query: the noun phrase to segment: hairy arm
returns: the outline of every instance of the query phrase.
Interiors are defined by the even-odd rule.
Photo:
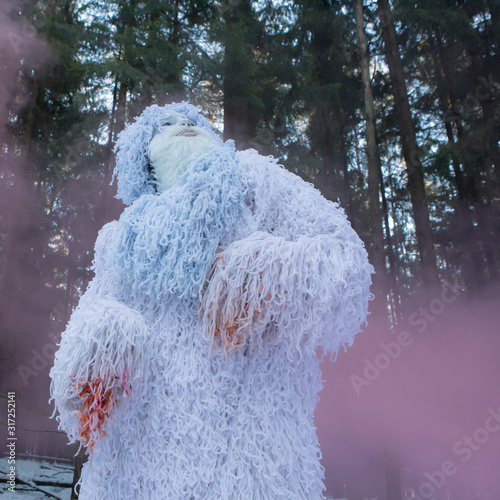
[[[366,318],[372,267],[368,262],[366,249],[339,207],[323,198],[318,191],[297,177],[264,159],[260,174],[249,178],[246,199],[252,213],[253,232],[248,236],[232,243],[221,252],[213,267],[202,301],[202,320],[209,337],[227,351],[246,345],[258,346],[266,342],[286,342],[290,356],[300,353],[312,353],[319,346],[333,354],[342,346],[350,344]],[[263,335],[271,326],[274,334],[270,340]],[[249,156],[243,160],[253,161],[254,169],[257,155]]]
[[[121,398],[132,393],[145,378],[148,359],[144,344],[146,336],[146,326],[141,314],[123,304],[112,295],[109,285],[109,279],[103,266],[102,254],[106,246],[106,241],[113,226],[109,225],[101,232],[96,244],[95,277],[82,297],[79,305],[72,315],[66,329],[63,333],[50,375],[51,379],[51,397],[55,402],[55,411],[60,412],[58,417],[60,428],[66,432],[72,442],[79,440],[91,450],[98,441],[106,435],[106,426],[109,418],[115,411]]]

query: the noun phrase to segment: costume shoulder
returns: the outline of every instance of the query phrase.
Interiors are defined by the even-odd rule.
[[[236,153],[236,161],[240,167],[244,191],[245,204],[251,209],[253,218],[256,224],[255,230],[269,232],[276,236],[282,236],[290,241],[294,241],[301,236],[315,236],[321,234],[336,234],[353,241],[359,242],[359,238],[353,230],[342,208],[336,203],[325,199],[315,187],[279,164],[277,159],[260,155],[254,150],[247,150]]]
[[[236,240],[227,247],[215,267],[203,299],[204,329],[215,342],[219,341],[218,317],[223,318],[221,325],[234,325],[229,336],[220,340],[225,348],[234,348],[241,339],[248,338],[251,346],[260,347],[266,340],[265,332],[269,325],[273,325],[276,340],[284,342],[291,360],[299,353],[314,356],[318,346],[334,355],[340,347],[350,345],[366,318],[372,271],[364,245],[337,204],[327,200],[310,184],[280,166],[274,158],[260,156],[256,151],[244,151],[237,154],[236,161],[240,168],[246,207],[245,224],[246,236]],[[221,291],[230,307],[219,311],[219,298]],[[244,317],[234,321],[235,311],[244,311]]]

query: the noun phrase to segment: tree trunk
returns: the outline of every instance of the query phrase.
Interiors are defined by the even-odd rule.
[[[108,146],[111,150],[113,142],[116,140],[116,129],[115,125],[116,115],[117,102],[118,98],[118,88],[119,86],[117,77],[115,77],[115,82],[113,92],[113,96],[112,107],[110,111],[110,117],[108,137]]]
[[[488,198],[488,193],[481,193],[481,187],[478,182],[482,175],[481,165],[478,166],[470,155],[466,155],[463,165],[463,175],[459,175],[457,189],[461,188],[463,198],[468,207],[473,207],[473,211],[470,215],[475,231],[470,235],[471,257],[473,262],[474,288],[478,288],[485,279],[484,266],[483,262],[485,262],[490,279],[496,278],[498,274],[498,268],[495,261],[495,247],[496,241],[491,241],[490,229],[491,221],[482,198]],[[439,37],[436,37],[437,51],[443,72],[444,81],[449,93],[450,106],[453,111],[459,108],[459,100],[453,89],[453,82],[454,78],[453,71],[449,66],[446,48]],[[464,126],[460,116],[448,113],[449,119],[455,124],[457,140],[466,151],[469,147],[468,143],[471,139],[470,134]],[[473,68],[472,73],[480,71],[481,64],[479,58],[472,54]],[[489,201],[486,206],[490,206]]]
[[[351,187],[349,182],[349,178],[348,165],[349,164],[346,145],[346,138],[343,130],[340,137],[339,148],[339,153],[342,164],[343,180],[343,206],[345,210],[346,214],[351,222],[352,227],[356,230],[356,222],[353,211],[353,206],[351,192]]]
[[[368,192],[369,196],[373,254],[371,259],[376,272],[374,279],[375,301],[374,310],[380,314],[386,314],[387,288],[387,277],[385,263],[385,254],[382,213],[379,196],[380,190],[381,167],[380,156],[376,135],[375,114],[373,95],[370,78],[368,46],[365,32],[362,0],[357,0],[355,7],[356,21],[360,50],[360,60],[364,93],[364,106],[366,126],[366,147],[368,170]],[[377,298],[377,291],[380,296]]]
[[[461,166],[455,154],[451,161],[457,193],[456,212],[458,231],[456,237],[457,243],[464,246],[466,255],[463,256],[464,278],[468,289],[472,290],[476,288],[483,273],[481,263],[482,256],[478,253],[477,236],[469,201],[466,195],[464,177]],[[442,44],[440,40],[436,41],[440,37],[429,32],[429,39],[431,46],[431,57],[437,84],[441,111],[443,113],[445,129],[449,145],[456,145],[454,131],[452,123],[453,110],[451,104],[453,100],[450,90],[447,86],[447,79],[443,73],[445,66],[442,60]]]
[[[388,0],[377,0],[379,17],[381,24],[386,54],[386,58],[389,69],[396,116],[400,132],[402,148],[407,170],[407,184],[410,195],[418,249],[420,256],[424,282],[428,287],[439,288],[439,279],[425,189],[423,170],[420,158],[415,129],[412,119],[405,79],[394,26],[391,17],[391,9]]]
[[[256,128],[257,122],[256,117],[248,102],[245,98],[239,97],[237,92],[233,92],[231,77],[226,75],[224,81],[224,98],[223,102],[224,110],[224,129],[223,136],[224,140],[232,139],[235,141],[237,149],[245,149],[256,144],[253,140],[256,135]]]
[[[98,226],[100,227],[106,223],[118,217],[122,205],[114,199],[113,194],[115,188],[110,185],[112,178],[112,173],[114,168],[114,164],[112,143],[109,140],[107,145],[108,153],[107,168],[104,174],[104,179],[101,210],[99,211],[101,217]],[[110,133],[108,138],[112,137],[116,140],[117,135],[125,128],[127,113],[127,99],[128,87],[125,83],[121,82],[119,86],[117,102],[116,103],[116,112],[112,113],[110,124]],[[115,102],[113,102],[113,109],[115,109]]]
[[[34,71],[34,76],[32,82],[31,96],[27,105],[27,111],[22,138],[24,143],[19,145],[22,154],[16,156],[9,150],[7,154],[13,158],[6,165],[5,177],[12,176],[12,185],[6,189],[8,194],[13,194],[2,200],[7,206],[2,218],[2,222],[6,236],[2,246],[1,257],[0,284],[0,304],[5,311],[0,310],[0,329],[9,309],[6,305],[12,299],[12,295],[17,279],[16,274],[19,270],[19,241],[26,225],[25,219],[28,207],[30,207],[37,194],[34,188],[35,183],[32,177],[31,163],[30,159],[33,134],[36,120],[35,116],[39,98],[40,84],[38,78],[38,73]],[[7,132],[11,141],[13,137]]]
[[[127,99],[128,87],[126,83],[120,82],[118,94],[118,100],[116,114],[115,131],[118,133],[124,129],[126,121],[127,109]]]
[[[403,500],[402,484],[401,479],[401,466],[399,457],[395,451],[386,450],[385,459],[387,498],[387,500]]]
[[[251,146],[255,147],[255,140],[259,118],[255,105],[256,97],[249,81],[253,79],[256,68],[253,53],[258,43],[258,27],[249,0],[241,0],[237,2],[224,0],[223,18],[225,23],[225,37],[223,73],[224,140],[233,139],[238,149],[245,149]]]
[[[391,231],[389,223],[389,213],[387,201],[385,194],[385,188],[381,169],[380,172],[380,194],[382,202],[382,209],[385,231],[385,237],[390,274],[390,288],[387,284],[389,295],[389,303],[393,328],[396,329],[401,321],[402,320],[400,308],[400,296],[398,280],[398,272],[392,239]]]
[[[332,201],[339,201],[339,194],[338,190],[339,182],[339,176],[334,164],[334,159],[332,153],[323,152],[322,157],[321,170],[315,175],[314,183],[324,197]]]
[[[80,479],[84,461],[85,461],[85,454],[83,448],[77,454],[75,463],[73,479],[72,483],[71,500],[78,499],[78,493],[74,490],[76,485]]]

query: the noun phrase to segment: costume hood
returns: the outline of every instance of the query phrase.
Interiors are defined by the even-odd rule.
[[[159,131],[163,121],[168,117],[169,113],[174,112],[185,115],[198,126],[213,132],[213,128],[208,120],[201,115],[196,107],[186,102],[169,104],[162,107],[156,105],[148,106],[139,117],[119,134],[114,150],[116,157],[116,164],[113,175],[113,179],[117,178],[118,186],[116,198],[121,199],[126,205],[130,205],[143,194],[152,194],[156,193],[155,183],[150,174],[148,167],[147,149],[155,133]]]

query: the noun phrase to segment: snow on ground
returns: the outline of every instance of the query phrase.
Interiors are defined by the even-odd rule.
[[[23,459],[16,459],[15,465],[16,469],[16,477],[25,481],[35,482],[39,488],[50,493],[61,500],[70,500],[71,494],[71,485],[73,478],[73,464],[69,463],[55,462],[33,459],[29,460]],[[10,466],[6,458],[0,458],[0,473],[1,477],[0,488],[0,495],[3,500],[46,500],[54,497],[37,490],[30,486],[16,481],[15,492],[8,491],[9,484],[4,481]],[[50,486],[39,484],[46,482],[57,483],[64,486]],[[346,499],[336,499],[327,496],[326,500],[348,500]]]
[[[16,477],[25,481],[36,483],[37,487],[54,495],[61,500],[69,500],[71,496],[71,485],[73,478],[73,465],[69,463],[53,462],[46,460],[28,460],[16,458],[15,464],[16,470]],[[3,500],[46,500],[54,497],[37,490],[31,486],[23,484],[17,481],[14,492],[8,490],[10,485],[3,481],[7,479],[6,474],[9,470],[10,466],[6,457],[0,459],[0,475],[2,482],[0,482],[0,495]],[[44,482],[57,483],[63,486],[52,486],[39,484]]]

